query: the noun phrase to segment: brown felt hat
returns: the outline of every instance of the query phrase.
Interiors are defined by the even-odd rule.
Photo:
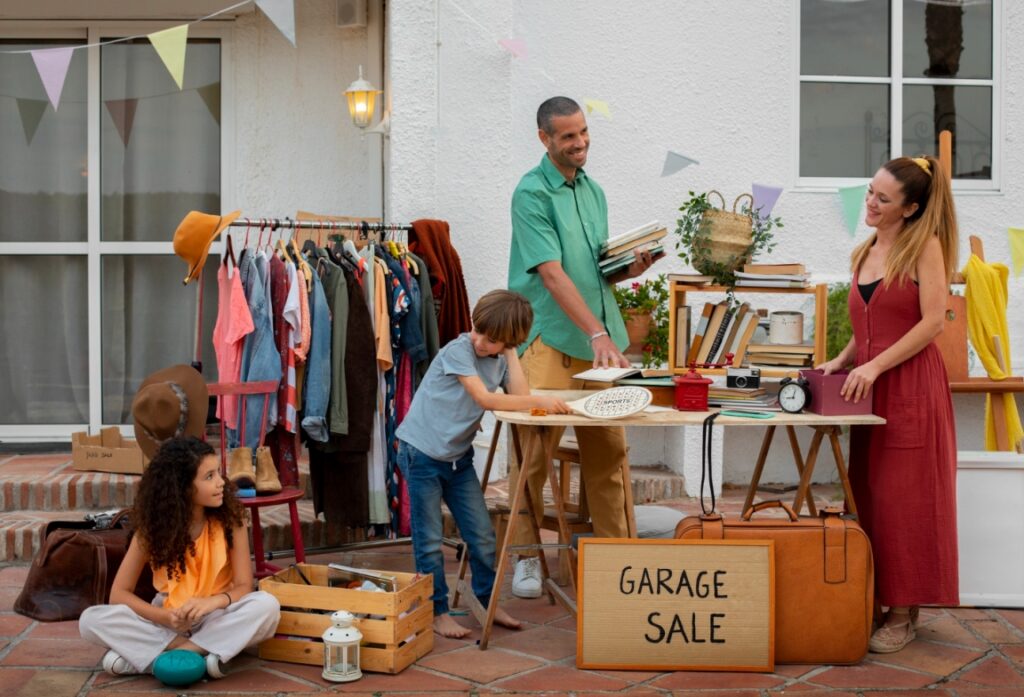
[[[203,213],[196,211],[190,211],[181,222],[174,234],[173,243],[174,252],[189,265],[189,272],[182,283],[187,284],[196,278],[204,266],[210,247],[219,234],[239,216],[241,211],[237,210],[224,216]]]
[[[135,436],[140,447],[146,456],[151,459],[162,444],[173,437],[182,436],[202,437],[208,410],[208,394],[207,387],[200,373],[189,365],[178,365],[152,373],[141,383],[132,405]]]

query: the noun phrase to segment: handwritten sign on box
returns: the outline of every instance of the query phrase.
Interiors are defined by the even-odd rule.
[[[580,577],[577,624],[577,667],[584,669],[770,671],[774,670],[774,550],[772,541],[722,540],[630,540],[585,538],[580,540]]]

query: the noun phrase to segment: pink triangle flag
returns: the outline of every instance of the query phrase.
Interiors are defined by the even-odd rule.
[[[753,209],[759,212],[760,217],[765,218],[769,217],[777,201],[783,190],[783,187],[778,187],[753,183],[752,185]]]
[[[54,110],[58,108],[67,73],[74,49],[70,47],[34,50],[30,52],[46,92]]]
[[[107,100],[104,102],[125,147],[127,148],[135,115],[138,99],[133,97],[132,99],[116,100]]]
[[[507,39],[502,39],[498,40],[498,44],[516,58],[526,58],[528,54],[527,47],[525,40],[516,38],[511,38]]]

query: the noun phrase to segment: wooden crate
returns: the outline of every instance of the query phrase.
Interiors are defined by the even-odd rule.
[[[347,610],[358,616],[355,625],[363,635],[360,653],[360,666],[363,671],[397,674],[432,650],[434,641],[433,631],[432,576],[387,571],[399,580],[398,592],[378,592],[328,587],[328,567],[323,565],[297,564],[312,585],[306,585],[293,567],[260,581],[259,588],[275,596],[283,608],[276,633],[294,638],[271,638],[259,644],[259,655],[261,659],[316,665],[323,665],[323,644],[320,638],[330,624],[330,613],[339,610]]]

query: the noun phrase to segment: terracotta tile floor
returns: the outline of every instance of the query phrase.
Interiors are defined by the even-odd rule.
[[[504,607],[526,623],[522,632],[496,628],[489,651],[478,651],[479,625],[468,615],[457,619],[474,631],[467,640],[436,639],[434,651],[397,676],[367,673],[360,681],[339,686],[325,682],[316,667],[263,661],[246,653],[232,661],[230,674],[222,680],[199,682],[186,690],[165,688],[150,676],[112,677],[97,669],[102,650],[79,640],[76,622],[49,624],[32,621],[12,613],[13,602],[27,574],[26,565],[0,567],[0,695],[54,697],[126,697],[161,694],[310,695],[333,691],[350,695],[404,694],[409,695],[525,694],[572,695],[642,694],[723,697],[766,697],[777,695],[808,697],[1024,697],[1024,610],[926,608],[922,613],[918,639],[902,652],[885,656],[872,655],[856,666],[778,666],[773,674],[678,672],[583,671],[575,669],[575,622],[559,607],[540,600],[507,599]],[[412,570],[410,546],[320,555],[309,560],[314,563],[332,561],[383,569]],[[718,507],[729,514],[739,511],[744,491],[727,488]],[[662,504],[693,514],[700,508],[695,500],[677,500]],[[814,491],[819,504],[834,499],[834,488],[825,486]],[[447,573],[452,577],[458,572],[453,552],[447,549]],[[510,582],[506,579],[504,597],[508,597]]]

